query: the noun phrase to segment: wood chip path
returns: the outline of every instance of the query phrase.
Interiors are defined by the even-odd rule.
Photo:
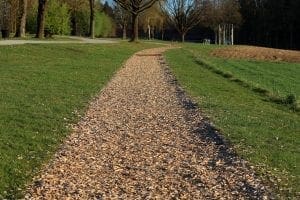
[[[168,47],[147,50],[137,53],[131,57],[90,105],[83,119],[74,127],[74,131],[66,140],[51,162],[45,167],[28,188],[25,199],[264,199],[268,198],[265,188],[245,162],[234,155],[211,125],[203,119],[194,105],[179,88],[167,69],[163,65],[163,59],[161,55]]]

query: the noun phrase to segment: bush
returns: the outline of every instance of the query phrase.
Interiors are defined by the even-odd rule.
[[[285,101],[286,104],[290,104],[291,105],[296,104],[297,100],[296,102],[296,96],[294,94],[290,94],[286,96]]]
[[[53,34],[66,35],[70,33],[70,18],[69,9],[67,5],[68,4],[62,3],[58,0],[50,0],[48,4],[45,19],[45,28],[49,33]],[[38,5],[39,4],[35,3],[28,13],[27,18],[26,29],[28,32],[33,34],[36,33],[37,25],[37,17]]]
[[[51,0],[48,4],[46,13],[45,24],[45,30],[51,35],[53,34],[66,35],[70,34],[72,30],[72,34],[76,35],[85,36],[89,36],[89,24],[90,16],[89,9],[83,7],[78,10],[73,12],[71,21],[71,16],[68,5],[65,3],[63,3],[59,0]],[[115,36],[115,25],[112,19],[107,15],[104,12],[96,11],[95,16],[95,37],[110,37]],[[37,24],[36,20],[38,7],[37,3],[34,3],[30,9],[27,18],[27,26],[26,28],[28,32],[33,34],[36,33]],[[71,23],[72,21],[72,29],[71,27]]]
[[[95,15],[95,36],[98,37],[107,37],[114,36],[114,25],[110,17],[109,16],[102,12],[97,12]]]
[[[50,0],[48,6],[45,21],[45,29],[47,29],[51,34],[55,34],[64,35],[70,34],[70,15],[68,5],[64,3],[62,3],[57,0]]]

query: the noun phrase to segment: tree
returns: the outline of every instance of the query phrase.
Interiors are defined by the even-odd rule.
[[[9,37],[10,33],[15,33],[16,29],[17,16],[18,10],[18,1],[16,0],[4,0],[0,1],[1,4],[0,7],[1,12],[0,13],[1,17],[1,21],[0,23],[2,31],[2,37],[6,38]]]
[[[13,2],[5,0],[1,0],[0,3],[1,3],[0,12],[0,19],[1,19],[0,23],[1,33],[3,38],[8,38],[10,34],[11,26],[12,6],[13,8],[12,4]]]
[[[149,39],[155,38],[154,37],[155,34],[159,32],[161,33],[161,39],[163,39],[164,25],[165,17],[160,7],[159,3],[157,3],[152,6],[152,7],[148,9],[143,13],[141,15],[139,19],[140,25],[140,27],[143,27],[145,33],[146,31]]]
[[[89,0],[90,12],[90,26],[89,30],[90,30],[89,34],[91,38],[95,38],[95,0]]]
[[[240,26],[242,19],[240,12],[240,6],[237,0],[223,0],[219,8],[220,10],[220,16],[219,23],[220,21],[219,27],[219,45],[222,37],[222,43],[224,44],[228,43],[229,40],[232,45],[234,42],[234,27]],[[222,31],[222,36],[220,36],[221,34]]]
[[[106,0],[103,6],[102,11],[103,12],[108,16],[111,18],[114,18],[114,11],[112,7],[111,7],[107,1]]]
[[[131,12],[132,24],[132,28],[131,41],[137,41],[138,39],[138,18],[140,14],[151,7],[157,2],[160,0],[113,0],[117,3],[123,8],[129,12],[130,14]]]
[[[169,20],[175,27],[178,32],[181,36],[181,41],[184,42],[187,32],[197,25],[200,22],[201,18],[201,8],[202,2],[199,0],[167,0],[162,3],[161,4],[162,9]]]
[[[234,38],[234,29],[240,25],[242,21],[242,18],[240,12],[240,6],[237,0],[203,0],[202,10],[201,25],[209,28],[214,31],[215,35],[215,44],[222,44],[229,43],[233,44]]]
[[[37,28],[36,37],[39,38],[43,38],[44,36],[45,21],[46,9],[47,1],[49,0],[39,0],[38,5],[38,9],[37,24]]]
[[[17,26],[16,35],[14,36],[19,37],[25,37],[26,29],[26,23],[27,13],[27,9],[28,1],[26,0],[20,0],[19,3],[19,14],[17,22]]]
[[[70,19],[71,25],[71,34],[80,36],[81,35],[89,35],[90,32],[89,27],[90,12],[89,1],[85,0],[62,0],[68,5],[71,17],[71,21]]]
[[[120,4],[116,4],[114,8],[114,17],[117,24],[122,30],[122,37],[124,41],[127,37],[127,27],[130,17],[130,13],[119,5]]]

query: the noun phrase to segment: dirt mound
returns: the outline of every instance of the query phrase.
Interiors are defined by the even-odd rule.
[[[249,59],[260,60],[275,61],[296,62],[300,62],[300,51],[286,50],[277,49],[260,47],[250,46],[229,46],[231,47],[219,48],[214,50],[211,54],[218,57],[228,58],[232,58],[241,59],[239,58]]]

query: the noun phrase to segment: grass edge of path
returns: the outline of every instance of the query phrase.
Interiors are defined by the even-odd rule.
[[[164,54],[170,69],[175,76],[179,83],[184,89],[199,105],[204,114],[211,120],[230,142],[241,156],[247,160],[249,160],[249,155],[254,153],[250,151],[260,151],[264,148],[257,149],[253,147],[249,149],[245,148],[247,143],[247,138],[243,137],[239,138],[238,134],[233,134],[229,132],[234,130],[240,133],[245,133],[245,128],[242,120],[248,121],[246,124],[255,131],[259,131],[259,127],[255,124],[251,126],[251,121],[247,120],[247,116],[238,116],[240,117],[244,117],[244,119],[240,119],[232,117],[232,121],[225,119],[223,122],[221,118],[230,118],[231,112],[243,112],[241,109],[248,106],[243,104],[239,109],[239,105],[234,105],[234,110],[223,105],[218,107],[217,102],[229,100],[230,98],[226,97],[222,98],[211,95],[205,95],[203,91],[214,93],[213,90],[217,90],[214,92],[223,92],[223,94],[232,95],[230,89],[225,89],[223,83],[227,85],[233,84],[232,88],[237,88],[242,87],[237,84],[235,84],[222,76],[220,76],[197,63],[196,58],[188,50],[184,49],[178,50],[170,50]],[[261,177],[264,177],[266,182],[272,182],[276,188],[279,195],[295,197],[298,189],[297,180],[300,177],[295,177],[284,169],[268,167],[261,156],[261,159],[254,160],[250,159],[250,163],[255,165]],[[244,92],[252,96],[251,99],[257,99],[257,101],[262,102],[267,105],[268,109],[279,109],[279,113],[287,112],[291,114],[291,116],[300,117],[295,114],[285,109],[279,108],[282,105],[274,106],[272,102],[266,102],[262,101],[260,96],[247,88],[243,88]],[[215,82],[220,81],[220,83],[216,83],[216,88],[211,87],[206,83],[215,84],[208,78],[214,78]],[[297,158],[292,156],[290,163],[295,161],[293,168],[295,169]],[[290,147],[297,148],[296,142],[292,142]],[[235,128],[227,128],[231,125],[235,125]],[[203,76],[199,75],[200,72],[205,72]],[[247,100],[239,103],[247,104]],[[251,140],[258,140],[261,138],[253,138]],[[296,122],[292,127],[297,127]],[[269,144],[264,144],[266,149]],[[252,113],[248,109],[247,113]],[[289,184],[285,185],[286,180]],[[287,119],[292,120],[291,118],[286,117]],[[214,116],[213,112],[217,112]],[[261,122],[255,121],[255,123],[259,123]],[[278,139],[275,136],[275,141]],[[215,98],[221,98],[218,100]],[[267,116],[272,117],[264,113]],[[290,151],[294,151],[292,148]],[[296,156],[296,152],[293,154]]]

